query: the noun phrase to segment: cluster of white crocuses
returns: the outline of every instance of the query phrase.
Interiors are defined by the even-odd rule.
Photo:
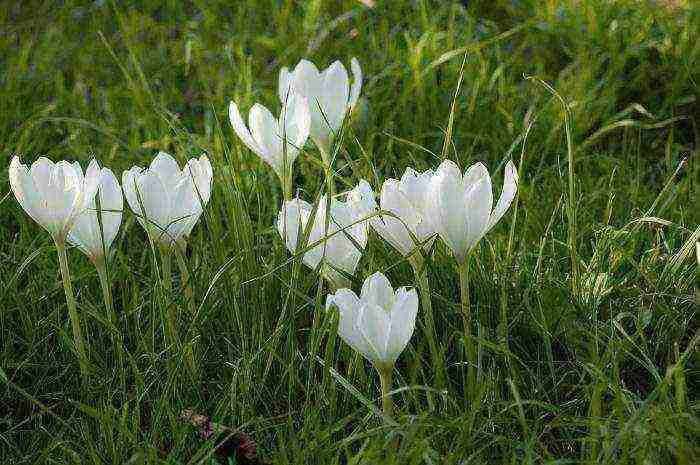
[[[469,344],[471,326],[468,289],[468,258],[475,246],[503,216],[515,197],[518,181],[517,170],[511,161],[506,164],[503,189],[495,207],[491,178],[483,163],[475,163],[463,173],[453,161],[444,160],[437,169],[419,173],[409,167],[400,180],[388,179],[383,184],[377,206],[373,189],[364,179],[351,191],[335,196],[333,190],[333,161],[336,142],[348,115],[357,103],[361,93],[362,73],[357,60],[351,59],[352,83],[343,64],[337,61],[323,71],[307,60],[300,61],[293,71],[283,68],[279,80],[280,115],[277,120],[265,107],[257,103],[250,109],[247,128],[236,103],[229,103],[229,117],[235,132],[246,146],[272,167],[282,183],[285,200],[278,215],[277,230],[291,252],[300,255],[304,264],[320,273],[336,291],[327,297],[327,308],[336,307],[340,313],[339,335],[373,364],[379,373],[382,386],[385,414],[391,414],[391,403],[388,397],[394,363],[407,344],[413,332],[418,306],[417,292],[400,288],[395,294],[387,278],[378,272],[365,280],[360,299],[348,287],[368,240],[369,228],[373,229],[412,264],[421,294],[434,365],[440,365],[440,351],[435,340],[428,282],[423,261],[438,235],[451,250],[459,267],[465,335],[465,344]],[[310,136],[320,154],[327,180],[325,193],[313,204],[293,196],[293,163]],[[469,367],[476,366],[472,351],[467,350]]]
[[[385,275],[377,272],[365,280],[359,298],[349,288],[372,228],[412,264],[424,311],[427,336],[436,370],[443,364],[435,335],[425,260],[438,235],[452,251],[459,267],[466,346],[470,344],[471,327],[467,275],[469,254],[492,227],[500,220],[516,196],[518,176],[512,161],[506,164],[502,193],[494,208],[491,176],[484,165],[476,162],[463,173],[453,161],[444,160],[435,171],[416,172],[409,167],[400,180],[388,179],[382,184],[378,206],[371,185],[363,179],[350,191],[334,195],[333,160],[345,120],[359,100],[363,77],[356,59],[351,62],[352,84],[346,69],[338,60],[322,72],[312,63],[303,59],[292,72],[282,68],[279,81],[280,115],[276,119],[269,110],[257,103],[250,108],[247,127],[235,102],[229,103],[229,119],[239,139],[273,169],[283,185],[284,201],[277,217],[277,228],[288,249],[328,281],[335,292],[327,296],[327,308],[337,308],[340,314],[338,332],[342,339],[373,363],[380,375],[385,415],[391,415],[390,391],[393,366],[413,334],[418,307],[418,293],[403,287],[395,291]],[[93,160],[84,175],[79,163],[53,162],[41,157],[29,169],[15,156],[10,165],[10,181],[14,194],[26,212],[50,233],[58,250],[62,274],[76,346],[83,366],[85,355],[79,320],[71,287],[65,249],[67,242],[76,246],[97,265],[109,313],[113,312],[106,275],[107,255],[122,222],[122,191],[114,174]],[[123,173],[122,182],[126,200],[153,244],[162,251],[165,283],[169,282],[170,253],[176,249],[180,254],[211,195],[212,168],[207,156],[189,160],[182,170],[172,156],[160,152],[148,168],[134,167]],[[293,196],[293,164],[310,136],[319,152],[326,177],[326,189],[314,204]],[[169,327],[176,342],[176,317],[169,314]],[[472,351],[467,346],[468,368],[476,366]]]
[[[116,237],[122,221],[123,200],[122,188],[110,168],[101,168],[96,160],[91,160],[84,174],[79,163],[63,161],[55,163],[41,156],[28,168],[16,155],[10,162],[9,177],[12,191],[25,212],[51,235],[58,251],[60,265],[76,347],[84,370],[86,365],[86,352],[71,284],[66,253],[66,243],[74,245],[95,264],[102,284],[106,305],[110,319],[114,316],[106,270],[110,248]],[[124,172],[122,177],[123,191],[129,205],[150,239],[167,257],[176,246],[181,248],[185,246],[186,240],[200,216],[211,195],[212,167],[206,155],[189,160],[182,170],[173,156],[160,152],[146,169],[136,166]]]

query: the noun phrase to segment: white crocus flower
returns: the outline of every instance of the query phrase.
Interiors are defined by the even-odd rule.
[[[304,145],[308,137],[311,123],[308,104],[306,98],[291,92],[283,103],[280,115],[277,120],[268,109],[257,103],[253,105],[249,112],[247,128],[235,102],[231,101],[229,105],[229,119],[236,133],[243,143],[266,163],[271,166],[280,179],[288,194],[291,194],[291,178],[292,166],[300,150]]]
[[[416,241],[422,244],[424,251],[429,251],[436,233],[434,224],[427,208],[427,194],[430,181],[433,175],[433,171],[429,170],[419,173],[409,167],[398,182],[396,179],[389,179],[384,182],[380,195],[380,210],[389,212],[396,216],[382,215],[373,219],[371,224],[374,230],[404,256],[409,256],[418,245]]]
[[[289,94],[295,92],[299,93],[307,98],[311,116],[311,123],[310,134],[321,153],[325,163],[330,166],[330,152],[334,137],[339,131],[346,116],[358,101],[362,84],[362,72],[358,60],[352,57],[351,62],[351,69],[353,77],[351,86],[347,70],[340,61],[336,61],[323,71],[319,71],[315,64],[304,59],[299,62],[291,73],[288,68],[282,68],[279,78],[279,97],[282,103],[287,100]]]
[[[139,221],[154,242],[162,246],[171,247],[177,244],[182,245],[198,220],[210,198],[211,194],[213,172],[208,157],[204,155],[189,160],[182,171],[175,159],[167,153],[159,152],[147,169],[136,166],[124,172],[122,182],[125,196],[131,209],[137,216]]]
[[[402,287],[395,291],[387,278],[378,272],[365,279],[359,298],[351,289],[340,289],[327,297],[326,308],[337,307],[339,311],[338,333],[344,341],[373,364],[379,374],[381,383],[384,416],[391,417],[393,409],[393,404],[389,394],[391,390],[391,376],[395,362],[406,347],[414,331],[418,307],[418,297],[415,290]]]
[[[285,202],[278,215],[277,226],[280,236],[285,239],[286,247],[294,253],[299,245],[301,250],[313,244],[317,244],[303,254],[302,260],[309,268],[316,269],[323,260],[320,270],[321,274],[337,287],[342,287],[350,284],[347,275],[353,275],[358,264],[367,241],[367,222],[361,220],[366,217],[368,202],[373,201],[372,189],[366,181],[362,181],[355,189],[347,193],[345,202],[332,199],[330,216],[326,219],[327,197],[322,195],[314,215],[314,206],[298,198]],[[299,244],[304,235],[313,213],[313,221],[306,242]]]
[[[62,244],[77,219],[94,201],[100,177],[100,167],[93,158],[84,174],[79,162],[62,161],[55,163],[43,157],[36,160],[29,168],[20,162],[18,157],[14,156],[10,163],[9,172],[10,185],[15,196],[22,207],[29,216],[50,233],[55,242]]]
[[[78,217],[68,235],[68,241],[76,247],[95,263],[102,260],[116,237],[122,221],[123,198],[121,188],[113,172],[108,168],[101,168],[98,192],[84,211]],[[99,210],[96,202],[99,197]]]
[[[390,282],[382,273],[377,272],[364,281],[359,298],[351,289],[340,289],[327,297],[327,309],[334,305],[339,309],[339,320],[338,333],[343,340],[375,365],[393,365],[408,343],[413,333],[418,307],[418,297],[415,289],[400,288],[394,291]]]
[[[427,213],[431,218],[437,231],[444,241],[452,250],[458,262],[464,264],[469,253],[494,225],[502,218],[516,195],[518,180],[517,170],[510,160],[505,167],[505,178],[501,195],[494,209],[491,179],[487,169],[482,163],[477,163],[468,168],[463,176],[455,163],[446,159],[440,165],[430,181],[427,196]]]

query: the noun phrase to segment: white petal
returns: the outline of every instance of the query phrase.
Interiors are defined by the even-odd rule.
[[[351,70],[353,77],[353,81],[350,93],[349,106],[353,107],[357,104],[361,91],[363,79],[361,68],[357,59],[354,56],[351,60]]]
[[[384,362],[395,361],[388,355],[387,348],[392,323],[390,313],[380,307],[370,304],[362,303],[356,326],[366,343],[371,349],[370,353],[364,354],[369,360],[376,362]]]
[[[339,316],[338,333],[345,342],[359,352],[365,354],[371,352],[371,348],[366,342],[362,335],[357,329],[357,322],[359,315],[361,304],[355,293],[348,289],[339,289],[334,295],[330,295],[327,299],[327,308],[335,304],[339,311]]]
[[[282,173],[282,144],[277,121],[268,109],[257,103],[254,104],[249,113],[249,125],[252,136],[258,146],[264,148],[264,153],[260,156],[278,173]]]
[[[319,96],[321,92],[321,74],[315,64],[305,59],[301,59],[295,68],[292,75],[292,84],[295,91],[300,93],[308,98],[310,102],[309,103],[311,106],[313,100]],[[279,99],[284,103],[284,99]]]
[[[282,208],[278,214],[277,225],[278,232],[285,241],[287,249],[292,253],[296,252],[299,236],[305,229],[312,211],[312,206],[303,200],[296,199],[285,202]]]
[[[181,176],[181,171],[178,163],[171,155],[164,152],[159,152],[151,163],[148,170],[158,175],[166,188],[170,192],[175,188]]]
[[[287,99],[290,92],[292,92],[292,76],[287,67],[283,67],[280,71],[279,79],[278,84],[278,94],[280,102],[284,103]]]
[[[77,218],[68,236],[68,240],[89,257],[97,257],[108,251],[117,234],[122,218],[123,199],[121,189],[114,175],[111,170],[105,168],[100,171],[99,184],[100,212],[98,212],[96,202],[94,198],[82,213]],[[101,213],[102,230],[97,216]],[[103,237],[104,239],[104,251],[103,248]]]
[[[369,183],[365,180],[361,179],[356,187],[347,193],[347,204],[354,212],[356,218],[353,222],[370,216],[376,212],[377,208],[373,190]]]
[[[165,241],[169,242],[166,232],[169,223],[172,206],[170,196],[163,182],[157,174],[149,170],[145,170],[131,180],[125,173],[124,180],[124,188],[126,193],[133,189],[133,185],[127,186],[135,180],[136,186],[135,191],[126,195],[131,208],[137,216],[139,221],[154,241]]]
[[[40,218],[34,210],[39,201],[39,197],[34,185],[33,180],[26,165],[22,164],[17,156],[14,156],[11,161],[9,169],[9,179],[12,190],[19,204],[24,210],[34,221],[39,222]]]
[[[101,178],[99,195],[102,214],[103,231],[105,240],[106,247],[109,248],[116,237],[122,220],[123,202],[122,190],[116,177],[111,170],[107,168],[103,168]]]
[[[323,95],[320,99],[324,117],[322,121],[324,129],[333,135],[337,134],[341,126],[348,109],[349,95],[349,80],[347,72],[345,68],[340,61],[335,61],[323,72]]]
[[[379,272],[376,272],[364,281],[361,292],[361,299],[363,303],[367,303],[378,306],[387,312],[390,312],[394,305],[395,295],[391,284],[385,275]]]
[[[387,356],[395,361],[407,345],[414,331],[415,325],[415,321],[418,309],[418,297],[415,289],[407,290],[404,286],[396,291],[395,302],[391,312],[391,329],[387,345]]]
[[[518,186],[518,173],[512,161],[509,161],[505,168],[505,175],[503,188],[496,206],[490,216],[487,228],[487,231],[493,227],[503,216],[509,207],[515,197]]]
[[[461,262],[466,257],[468,233],[466,219],[466,213],[464,201],[464,187],[461,174],[456,164],[448,159],[441,163],[431,180],[428,196],[429,214],[433,217],[436,230],[454,253],[457,260]]]
[[[307,97],[294,93],[290,98],[286,107],[283,108],[281,117],[284,121],[285,125],[285,132],[289,145],[287,149],[295,157],[298,152],[304,145],[309,135],[311,120]]]
[[[258,145],[253,138],[241,115],[235,102],[231,101],[229,105],[229,118],[234,131],[241,140],[248,148],[259,156],[265,158],[267,154],[266,150]]]
[[[211,195],[213,172],[210,161],[207,156],[203,154],[198,159],[194,158],[189,160],[183,171],[184,172],[189,175],[194,184],[195,192],[197,194],[197,198],[200,202],[203,209],[207,204]]]
[[[493,197],[491,180],[487,170],[483,165],[479,164],[481,168],[477,168],[478,173],[472,179],[476,180],[470,185],[465,185],[466,190],[464,200],[466,207],[467,218],[466,220],[469,233],[467,244],[468,250],[472,249],[485,234],[493,203]],[[469,178],[466,174],[464,178]]]

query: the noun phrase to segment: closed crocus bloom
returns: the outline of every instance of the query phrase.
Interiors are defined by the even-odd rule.
[[[183,243],[189,235],[210,198],[213,172],[208,157],[204,155],[189,160],[185,167],[181,170],[176,160],[167,153],[159,152],[147,169],[136,166],[124,172],[122,182],[125,196],[132,211],[138,216],[138,220],[154,242],[164,246],[171,246]]]
[[[390,282],[382,273],[378,272],[365,279],[359,298],[351,289],[340,289],[328,296],[326,304],[327,308],[334,306],[339,309],[339,320],[338,333],[343,340],[375,365],[380,370],[392,366],[407,345],[413,333],[418,307],[418,297],[415,290],[402,287],[394,291]]]
[[[12,191],[25,212],[40,225],[50,233],[55,242],[62,244],[80,214],[93,203],[99,182],[100,168],[95,160],[91,161],[84,175],[79,163],[63,161],[55,163],[43,157],[36,160],[29,168],[21,162],[16,155],[11,161],[9,169],[9,178]]]
[[[123,200],[122,191],[117,179],[111,170],[107,168],[100,168],[99,181],[97,194],[86,208],[78,217],[68,235],[68,241],[74,245],[93,261],[101,260],[109,250],[118,232],[122,218]],[[99,209],[98,211],[97,199],[99,199]]]
[[[477,163],[468,168],[463,176],[455,163],[449,160],[444,160],[430,180],[427,197],[428,213],[434,222],[436,230],[445,242],[452,250],[459,264],[464,263],[469,253],[479,241],[502,218],[516,195],[518,180],[517,170],[511,160],[506,164],[504,184],[500,197],[494,209],[491,179],[487,169],[482,163]]]
[[[250,109],[247,128],[236,104],[232,101],[229,105],[229,115],[230,121],[236,133],[243,143],[264,161],[271,166],[284,184],[291,172],[291,168],[300,150],[304,145],[308,137],[311,123],[308,104],[306,98],[295,93],[290,93],[284,101],[280,115],[277,120],[268,109],[257,103]]]
[[[427,208],[427,196],[429,184],[433,174],[432,169],[419,173],[408,167],[399,182],[395,179],[389,179],[384,182],[380,195],[380,209],[391,213],[396,216],[382,215],[372,220],[372,228],[403,255],[408,256],[417,247],[416,240],[423,244],[424,250],[428,250],[432,244],[432,238],[436,233],[434,224]]]
[[[304,254],[301,261],[309,267],[315,270],[323,260],[320,270],[321,274],[339,288],[350,284],[347,275],[353,275],[367,242],[367,223],[362,221],[365,216],[365,204],[371,189],[364,180],[359,186],[348,193],[346,202],[333,199],[331,203],[331,215],[326,221],[327,198],[325,195],[320,198],[306,242],[302,247],[320,242]],[[278,215],[277,226],[280,236],[285,239],[286,247],[292,252],[296,252],[300,237],[303,238],[315,207],[299,198],[285,202]],[[327,236],[327,240],[318,242]]]
[[[311,62],[307,60],[301,60],[291,73],[286,67],[281,70],[279,80],[279,97],[282,102],[286,101],[290,93],[296,92],[306,97],[310,111],[311,119],[310,135],[321,152],[325,162],[329,163],[330,148],[334,137],[338,132],[346,115],[356,104],[359,98],[362,84],[362,74],[358,60],[351,58],[351,69],[353,77],[351,86],[347,70],[340,61],[335,61],[325,70],[321,71]]]

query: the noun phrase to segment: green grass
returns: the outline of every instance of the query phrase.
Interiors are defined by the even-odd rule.
[[[116,172],[148,163],[157,150],[169,151],[182,160],[207,150],[215,172],[212,200],[190,239],[186,260],[194,296],[189,299],[176,265],[172,293],[163,292],[154,253],[134,216],[126,213],[109,271],[118,324],[110,327],[95,269],[77,250],[69,250],[70,269],[89,348],[90,383],[82,383],[55,253],[48,235],[26,216],[9,191],[6,167],[0,171],[0,464],[216,463],[213,448],[223,437],[204,440],[180,415],[188,408],[248,434],[258,446],[258,456],[275,464],[378,464],[587,463],[692,464],[700,462],[700,376],[698,351],[700,280],[694,245],[699,238],[698,178],[700,47],[697,37],[700,9],[688,6],[673,10],[645,1],[520,1],[470,2],[386,1],[369,10],[356,1],[80,1],[16,2],[0,10],[0,166],[7,167],[14,152],[31,161],[39,155],[88,161],[93,154]],[[470,275],[471,310],[483,327],[476,340],[483,372],[476,401],[466,402],[457,268],[443,243],[436,243],[428,269],[437,336],[445,351],[448,382],[444,391],[435,391],[428,340],[420,325],[395,370],[396,425],[385,425],[377,415],[379,382],[372,369],[338,339],[324,310],[326,292],[314,274],[291,259],[273,226],[283,192],[273,173],[235,138],[225,111],[232,98],[246,111],[255,100],[275,109],[278,70],[308,56],[320,65],[357,56],[366,75],[361,104],[348,127],[336,166],[336,190],[343,190],[365,177],[377,191],[385,178],[398,177],[408,165],[420,169],[437,166],[443,154],[463,166],[482,159],[500,181],[503,166],[511,154],[522,174],[518,202],[472,255]],[[384,271],[396,286],[413,284],[412,268],[373,232],[352,287],[374,271]],[[311,144],[295,165],[295,186],[307,200],[313,199],[324,181]],[[172,306],[180,316],[181,348],[168,347],[161,318]],[[119,371],[112,341],[115,330],[122,334],[127,361]],[[568,107],[542,84],[549,83]],[[567,138],[564,107],[571,119]]]

